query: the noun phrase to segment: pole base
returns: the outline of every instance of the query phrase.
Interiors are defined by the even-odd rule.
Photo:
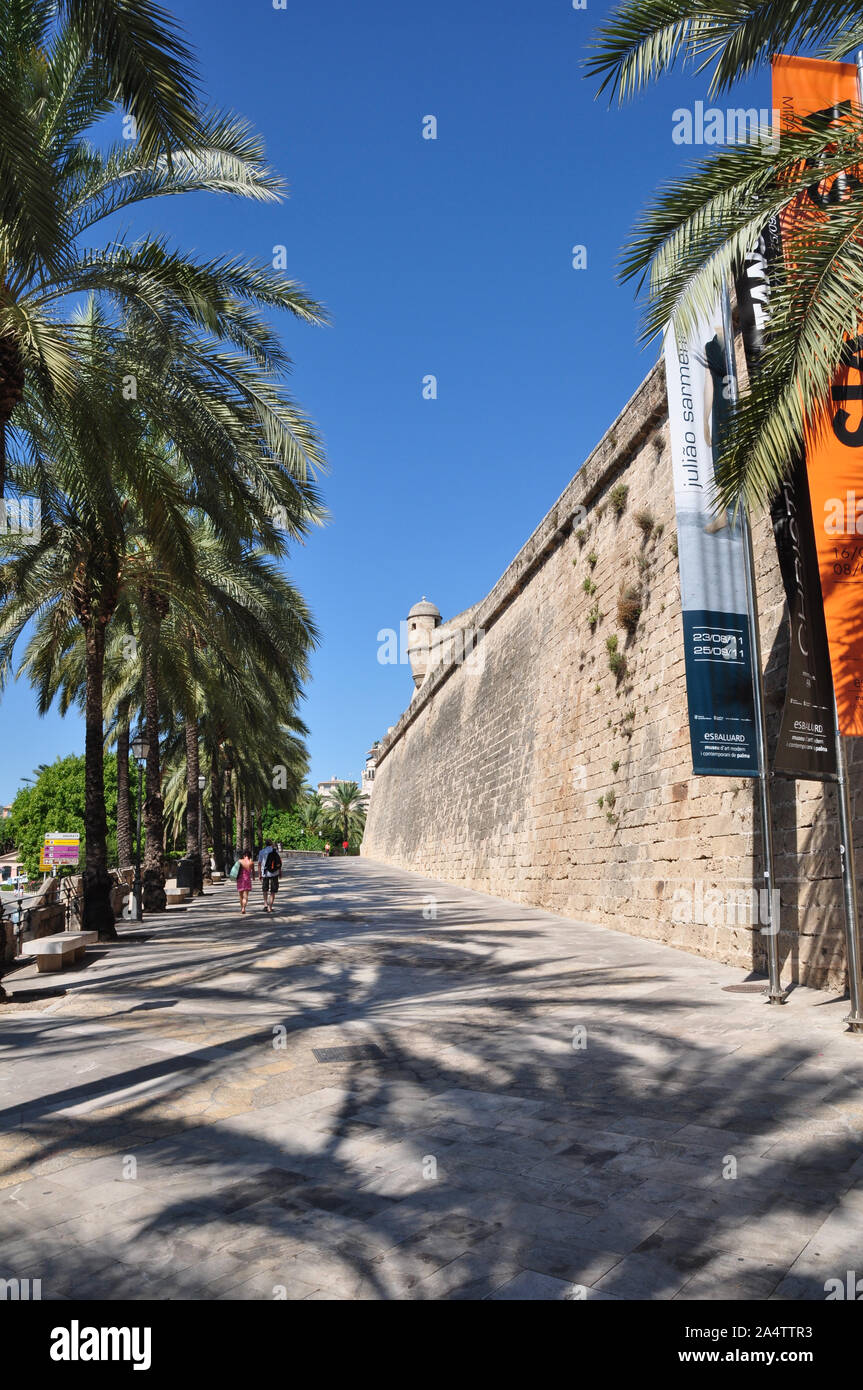
[[[853,1011],[845,1017],[844,1021],[848,1026],[848,1031],[859,1034],[863,1034],[863,1014],[855,1014]]]
[[[767,1002],[772,1005],[782,1005],[787,1003],[788,996],[786,992],[780,989],[778,992],[769,991],[767,995]]]

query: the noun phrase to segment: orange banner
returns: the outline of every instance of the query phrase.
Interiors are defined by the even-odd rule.
[[[806,463],[831,664],[840,731],[845,735],[863,736],[863,333],[847,344],[846,361],[836,375],[831,401],[825,403],[823,413],[805,432]],[[773,60],[773,106],[780,112],[781,130],[800,130],[802,121],[816,113],[829,115],[844,104],[858,104],[857,69],[851,64],[783,56]],[[795,239],[805,235],[805,222],[825,216],[823,209],[829,192],[814,174],[813,187],[781,219],[786,261],[793,266]]]

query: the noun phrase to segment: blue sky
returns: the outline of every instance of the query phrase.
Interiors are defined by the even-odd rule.
[[[568,0],[438,0],[431,6],[396,0],[289,0],[284,11],[263,0],[167,0],[196,48],[210,101],[245,114],[265,136],[271,160],[290,183],[290,201],[273,208],[202,196],[152,203],[138,222],[206,255],[241,254],[269,261],[277,244],[286,246],[289,272],[329,307],[333,324],[322,330],[283,320],[283,333],[294,362],[291,389],[321,427],[332,466],[323,486],[332,521],[295,552],[290,571],[307,597],[323,634],[302,714],[310,728],[311,780],[359,776],[367,747],[398,719],[412,691],[408,667],[378,663],[378,632],[395,627],[423,593],[448,617],[485,595],[651,366],[658,350],[637,347],[638,313],[632,290],[614,281],[618,252],[649,192],[697,153],[672,143],[672,111],[706,96],[704,79],[674,77],[623,110],[596,100],[581,66],[591,32],[612,6],[600,0],[577,12]],[[36,764],[84,747],[78,718],[37,717],[29,689],[20,681],[3,696],[0,799],[7,801]],[[751,103],[770,104],[767,73],[744,93]],[[587,270],[572,269],[571,247],[587,247]],[[423,400],[423,377],[437,377],[437,400]],[[437,117],[437,140],[421,138],[426,115]]]

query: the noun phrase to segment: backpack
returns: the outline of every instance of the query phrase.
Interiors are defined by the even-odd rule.
[[[282,865],[281,858],[277,851],[274,847],[270,851],[265,862],[264,869],[264,876],[277,876],[280,872]]]

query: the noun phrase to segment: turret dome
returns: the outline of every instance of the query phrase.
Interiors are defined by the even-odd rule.
[[[408,614],[408,619],[422,616],[440,619],[441,615],[439,610],[433,602],[427,600],[424,595],[421,600],[412,607]]]

